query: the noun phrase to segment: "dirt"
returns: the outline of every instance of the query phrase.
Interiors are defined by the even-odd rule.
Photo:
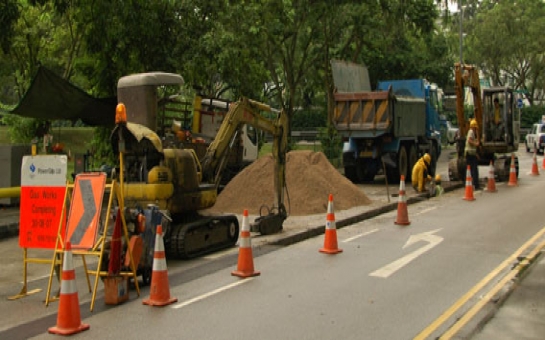
[[[357,206],[370,205],[371,201],[363,191],[346,178],[335,168],[331,164],[322,152],[306,151],[292,151],[287,154],[286,173],[286,192],[284,202],[289,215],[298,216],[326,213],[329,194],[333,194],[334,211],[345,210]],[[250,215],[266,215],[274,204],[274,179],[273,175],[274,163],[272,155],[262,157],[246,168],[230,181],[220,194],[214,206],[206,211],[211,214],[222,213],[230,213],[241,214],[247,208]]]

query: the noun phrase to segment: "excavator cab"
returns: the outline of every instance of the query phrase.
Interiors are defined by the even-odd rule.
[[[495,87],[483,89],[483,124],[482,139],[483,147],[494,152],[502,153],[511,152],[518,150],[520,123],[520,118],[518,113],[515,108],[515,97],[512,89],[508,87]]]

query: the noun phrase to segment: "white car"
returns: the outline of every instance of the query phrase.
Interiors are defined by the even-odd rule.
[[[526,135],[525,140],[525,146],[527,152],[532,152],[536,151],[541,154],[545,151],[545,123],[537,123],[533,125],[531,131]]]
[[[445,135],[446,139],[445,139],[447,143],[451,145],[455,143],[458,133],[459,128],[453,125],[450,121],[446,120],[441,122],[441,133]]]

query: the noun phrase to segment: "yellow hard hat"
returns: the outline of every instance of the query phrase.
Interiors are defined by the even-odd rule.
[[[441,177],[438,173],[435,178],[436,183],[437,182],[441,182]]]
[[[470,128],[478,128],[478,125],[476,120],[474,119],[472,119],[470,123]]]
[[[425,155],[424,153],[423,159],[426,163],[430,164],[431,160],[431,156],[427,153]]]

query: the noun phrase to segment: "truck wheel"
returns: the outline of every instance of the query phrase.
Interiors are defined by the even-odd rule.
[[[344,171],[345,177],[354,183],[357,183],[357,173],[356,166],[345,166]]]
[[[530,152],[530,149],[526,141],[525,142],[526,151],[529,152]]]
[[[406,148],[402,145],[399,150],[397,157],[396,168],[390,167],[387,168],[387,178],[389,183],[399,183],[402,174],[405,178],[405,181],[408,181],[407,176],[408,158]]]
[[[437,147],[435,143],[432,143],[431,149],[430,152],[431,159],[430,170],[430,174],[434,176],[435,176],[437,160],[438,158],[438,154]]]
[[[416,147],[413,145],[412,144],[409,150],[408,162],[407,181],[408,182],[410,182],[412,179],[412,170],[415,164],[418,160],[418,157]]]

